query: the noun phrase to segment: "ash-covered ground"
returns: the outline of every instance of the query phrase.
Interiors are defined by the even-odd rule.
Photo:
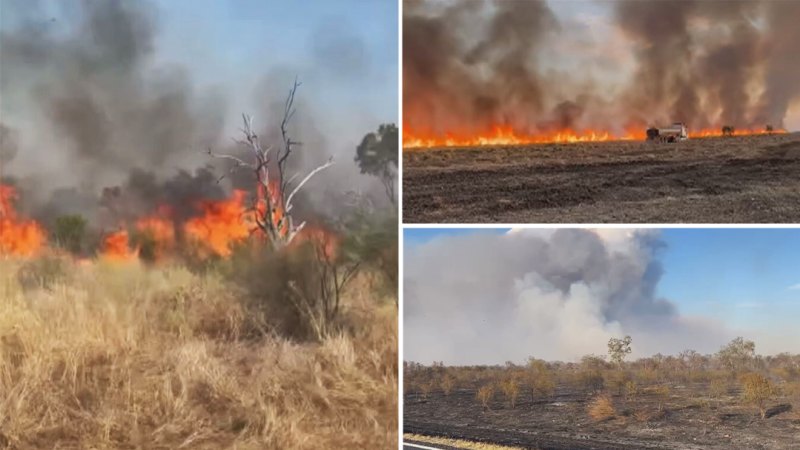
[[[403,158],[403,216],[406,223],[790,223],[800,222],[800,133],[696,139],[674,144],[659,144],[637,141],[537,145],[520,147],[496,147],[404,150]]]

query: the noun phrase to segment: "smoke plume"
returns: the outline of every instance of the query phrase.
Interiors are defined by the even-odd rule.
[[[669,300],[658,297],[656,289],[663,272],[658,256],[662,244],[657,233],[644,230],[606,230],[560,229],[556,230],[517,230],[504,235],[482,234],[442,237],[408,250],[405,259],[405,359],[422,362],[441,361],[450,364],[492,364],[507,361],[523,362],[529,356],[550,360],[574,360],[585,354],[605,354],[608,338],[633,335],[635,357],[659,353],[676,353],[689,347],[702,352],[713,352],[731,336],[714,322],[681,315]]]
[[[286,95],[295,76],[308,79],[337,76],[340,81],[325,86],[332,89],[369,65],[369,57],[357,35],[350,34],[331,39],[338,31],[328,26],[312,36],[310,57],[299,55],[296,67],[275,65],[256,75],[263,87],[254,92],[232,92],[240,86],[200,88],[189,69],[161,61],[159,51],[159,9],[148,1],[64,1],[58,20],[47,15],[42,3],[11,0],[3,3],[3,13],[19,22],[0,31],[0,86],[4,124],[0,124],[0,155],[5,183],[12,181],[18,186],[25,211],[46,222],[61,214],[82,214],[101,227],[120,218],[145,214],[159,205],[168,204],[177,218],[186,215],[198,199],[213,199],[230,194],[231,188],[255,189],[252,173],[228,174],[229,165],[208,156],[205,151],[248,155],[232,143],[228,130],[236,130],[241,124],[235,120],[242,111],[254,115],[265,144],[280,144],[278,129]],[[382,201],[380,182],[361,176],[352,161],[357,141],[372,128],[364,127],[355,135],[326,138],[317,125],[327,112],[301,89],[290,128],[292,138],[304,144],[292,157],[290,170],[303,173],[334,155],[339,163],[308,185],[308,191],[305,201],[299,199],[296,214],[322,216],[335,214],[345,191],[357,189],[372,193]],[[253,103],[241,106],[254,109],[229,111],[231,99],[249,98]],[[345,63],[329,57],[328,50],[344,52],[348,59]]]
[[[520,134],[546,133],[561,130],[600,130],[620,135],[626,130],[681,121],[696,130],[730,125],[740,129],[762,130],[768,124],[782,128],[790,105],[800,98],[800,64],[795,56],[800,52],[800,3],[792,0],[680,1],[655,1],[623,0],[596,4],[605,9],[603,17],[558,19],[546,1],[495,0],[489,1],[472,0],[455,2],[414,1],[405,3],[403,39],[404,129],[409,136],[480,135],[502,126]],[[630,71],[615,59],[632,58]],[[591,34],[602,27],[609,29],[606,34]]]

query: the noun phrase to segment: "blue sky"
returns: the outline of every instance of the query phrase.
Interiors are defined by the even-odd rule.
[[[735,329],[768,331],[770,327],[791,327],[800,315],[800,229],[673,229],[661,230],[660,235],[665,246],[658,256],[664,267],[664,274],[658,286],[658,295],[675,303],[681,314],[713,318]],[[404,246],[406,251],[440,237],[481,233],[503,234],[509,229],[415,229],[405,229]]]

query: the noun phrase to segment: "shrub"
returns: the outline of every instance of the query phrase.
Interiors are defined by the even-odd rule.
[[[626,400],[631,401],[635,399],[639,392],[638,386],[634,380],[629,380],[625,383],[624,387]]]
[[[476,397],[480,402],[484,410],[490,409],[489,404],[494,394],[494,387],[490,384],[483,386],[479,388],[476,394]]]
[[[585,388],[592,391],[598,391],[604,389],[604,379],[601,372],[596,369],[582,369],[578,375],[579,383]]]
[[[56,218],[53,231],[53,239],[58,246],[73,254],[80,254],[83,250],[85,236],[87,224],[86,219],[79,215],[65,215]]]
[[[519,384],[514,378],[509,378],[501,383],[501,389],[506,397],[509,401],[512,409],[515,407],[516,401],[519,395],[520,389]]]
[[[589,404],[587,408],[588,415],[595,421],[602,421],[610,419],[616,415],[616,411],[611,398],[607,393],[603,393],[596,396]]]
[[[545,398],[552,396],[555,390],[556,385],[554,379],[554,375],[548,370],[539,373],[532,377],[531,384],[531,390],[532,400],[535,400],[536,397]]]
[[[753,373],[742,375],[741,380],[743,391],[742,395],[745,401],[754,405],[758,408],[762,419],[766,418],[766,404],[772,398],[777,395],[777,390],[773,383],[761,374]]]
[[[448,396],[452,391],[455,385],[455,380],[450,374],[445,374],[442,378],[441,382],[440,382],[442,390],[445,396]]]
[[[430,395],[434,389],[435,385],[434,381],[430,380],[430,381],[420,383],[419,386],[420,394],[421,394],[423,398],[427,399]]]

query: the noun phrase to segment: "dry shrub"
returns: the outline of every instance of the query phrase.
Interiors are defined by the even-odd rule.
[[[533,376],[531,382],[531,392],[532,400],[539,398],[547,398],[553,395],[556,387],[555,378],[551,371],[547,370],[538,373]]]
[[[443,392],[445,396],[448,396],[452,391],[455,385],[455,379],[449,374],[445,374],[442,378],[440,384]]]
[[[615,417],[616,411],[611,396],[606,393],[601,393],[591,400],[587,408],[588,415],[595,421],[604,421]]]
[[[490,409],[489,404],[494,394],[494,389],[493,385],[489,384],[483,386],[479,388],[476,394],[476,397],[480,402],[484,410]]]
[[[435,382],[432,380],[428,380],[430,381],[423,382],[419,384],[419,391],[423,398],[427,399],[433,391],[435,387]]]
[[[635,400],[639,392],[639,389],[635,381],[629,379],[624,386],[625,396],[626,400],[630,401]]]
[[[748,403],[752,404],[758,408],[762,419],[766,418],[766,405],[769,400],[777,395],[777,390],[774,384],[763,375],[755,373],[750,373],[742,375],[740,379],[743,390],[742,395],[744,400]]]
[[[509,400],[512,410],[515,406],[516,402],[520,392],[520,387],[518,382],[513,378],[508,378],[500,383],[500,387],[505,396]]]
[[[237,291],[224,279],[212,274],[196,275],[181,267],[146,268],[138,264],[99,263],[69,267],[70,279],[56,281],[47,289],[23,290],[15,275],[18,264],[0,260],[0,428],[9,448],[184,448],[202,449],[321,448],[332,447],[387,448],[397,444],[397,324],[395,307],[363,309],[360,329],[333,334],[319,342],[295,343],[276,334],[260,335],[250,332],[250,319],[236,297]]]

